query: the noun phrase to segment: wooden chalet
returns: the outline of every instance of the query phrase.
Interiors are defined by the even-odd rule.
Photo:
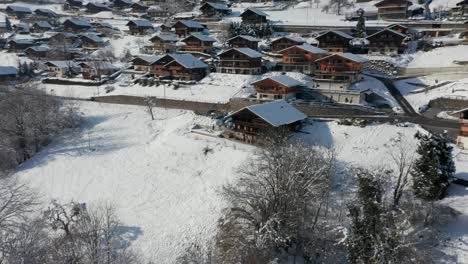
[[[161,78],[169,79],[188,80],[200,80],[206,76],[208,65],[204,63],[190,54],[167,54],[151,64],[152,67],[151,72],[154,76]]]
[[[95,14],[101,12],[112,11],[112,9],[108,6],[106,4],[100,3],[89,2],[85,7],[86,7],[86,12],[88,13]]]
[[[29,39],[13,39],[8,41],[9,51],[12,52],[22,52],[26,49],[37,45],[33,40]]]
[[[257,9],[253,8],[247,8],[240,16],[242,20],[242,23],[254,25],[261,25],[266,24],[268,23],[267,14]]]
[[[106,42],[106,41],[97,35],[95,34],[81,34],[80,36],[81,44],[83,49],[94,50],[96,50],[100,48],[101,47],[105,46]]]
[[[387,29],[390,29],[405,35],[409,34],[408,33],[408,29],[409,31],[408,27],[404,26],[400,24],[392,24],[387,27]]]
[[[30,47],[24,50],[25,55],[29,58],[32,59],[41,59],[46,58],[48,53],[50,50],[50,48],[45,46],[32,46],[34,47]]]
[[[271,102],[248,106],[239,110],[228,116],[229,124],[225,132],[225,137],[239,140],[250,144],[261,143],[263,135],[266,133],[272,133],[284,130],[295,131],[299,129],[302,123],[307,117],[306,115],[283,100],[279,100]]]
[[[9,17],[12,18],[23,19],[31,15],[32,15],[32,10],[27,7],[11,5],[8,5],[6,8],[6,12]]]
[[[281,63],[283,71],[291,71],[300,72],[308,74],[313,74],[315,67],[315,61],[320,58],[325,57],[328,53],[327,51],[313,46],[308,44],[302,44],[289,47],[278,52],[282,55],[282,59]]]
[[[316,37],[315,39],[319,42],[318,47],[328,51],[332,53],[339,52],[343,53],[344,52],[348,52],[348,51],[350,47],[350,42],[355,38],[350,35],[341,31],[330,30],[323,33]]]
[[[28,24],[26,23],[19,23],[15,25],[13,25],[13,28],[17,34],[29,34],[30,32],[30,28]]]
[[[456,4],[456,7],[452,8],[451,12],[452,16],[460,16],[462,17],[468,15],[468,0],[462,0]]]
[[[43,22],[38,22],[34,23],[30,29],[31,32],[36,33],[41,33],[52,30],[53,29],[52,25],[49,22],[45,21],[41,21]]]
[[[220,53],[219,58],[218,72],[224,73],[241,74],[249,74],[253,75],[262,73],[262,59],[263,55],[256,51],[249,48],[232,48],[227,50]]]
[[[228,46],[232,48],[249,48],[255,50],[259,49],[258,48],[258,44],[260,40],[251,36],[245,35],[239,35],[227,40]]]
[[[113,0],[112,3],[112,7],[118,9],[123,9],[130,8],[132,6],[133,2],[130,0]]]
[[[74,76],[78,74],[79,70],[79,66],[73,61],[68,60],[64,61],[48,61],[43,64],[47,67],[48,75],[48,77],[53,77],[62,78],[70,76]]]
[[[180,37],[185,37],[191,34],[195,33],[200,33],[204,31],[205,30],[205,26],[195,21],[191,20],[180,20],[175,23],[172,27],[174,28],[175,32],[176,35]]]
[[[460,126],[459,127],[459,132],[456,141],[456,143],[460,148],[465,150],[468,149],[468,108],[466,108],[458,111],[452,112],[450,115],[458,118]]]
[[[145,35],[153,31],[154,29],[152,23],[146,20],[140,20],[130,20],[126,25],[128,26],[130,34],[133,35]]]
[[[410,13],[409,8],[409,7],[413,5],[414,4],[410,1],[406,0],[384,0],[375,4],[378,10],[378,18],[383,20],[390,19],[404,19],[408,17]]]
[[[176,43],[178,42],[178,38],[174,35],[166,34],[160,34],[153,36],[150,40],[152,43],[152,45],[149,49],[150,52],[165,53],[171,53],[176,51]]]
[[[92,25],[95,29],[95,31],[103,36],[108,37],[112,36],[118,30],[113,28],[111,24],[104,22],[93,22]]]
[[[182,42],[186,44],[182,47],[183,52],[184,51],[189,52],[197,52],[209,54],[212,53],[213,49],[213,45],[216,41],[216,39],[206,35],[202,35],[198,34],[200,35],[191,35],[183,39]]]
[[[54,35],[50,37],[48,41],[48,45],[52,48],[62,47],[71,48],[76,48],[81,46],[81,41],[79,36],[75,34],[67,32],[62,32]]]
[[[0,66],[0,82],[2,83],[6,83],[14,81],[17,78],[18,72],[17,68],[10,66]]]
[[[343,90],[349,89],[350,85],[362,79],[361,75],[364,63],[368,61],[364,58],[350,53],[336,53],[316,60],[316,67],[314,80],[318,89]]]
[[[76,32],[80,32],[87,31],[93,28],[92,24],[87,20],[81,19],[68,19],[64,21],[63,25],[64,31],[76,33]]]
[[[132,12],[137,13],[143,13],[147,12],[147,11],[150,7],[147,5],[141,2],[136,2],[131,5],[132,11]]]
[[[101,61],[90,61],[88,62],[82,62],[78,64],[81,69],[82,76],[84,79],[95,80],[101,80],[103,76],[109,76],[119,71],[118,67],[113,65],[113,64]]]
[[[51,18],[55,18],[59,15],[53,11],[49,9],[45,9],[41,8],[35,10],[34,13],[35,16],[38,16],[51,19]]]
[[[292,78],[285,75],[277,75],[279,76],[268,77],[258,81],[252,83],[256,90],[257,95],[257,99],[262,100],[277,100],[281,99],[286,100],[296,98],[297,88],[304,86],[302,83]]]
[[[406,48],[405,39],[406,41],[407,36],[391,29],[384,29],[367,37],[366,38],[368,42],[369,54],[388,55],[395,55],[403,53]]]
[[[132,64],[134,68],[135,71],[147,72],[151,72],[152,67],[151,65],[162,57],[163,56],[151,55],[138,55],[140,56],[136,56],[132,61]]]
[[[207,17],[213,17],[217,16],[219,17],[227,15],[231,13],[231,9],[226,5],[222,3],[206,2],[205,3],[201,5],[200,10],[202,14],[202,16]]]
[[[282,50],[283,50],[292,46],[299,45],[306,43],[304,39],[293,37],[287,36],[283,36],[272,40],[271,45],[271,50],[273,53],[277,53]]]
[[[80,8],[84,5],[82,0],[67,0],[66,3],[66,5],[70,8],[75,8],[79,9]]]

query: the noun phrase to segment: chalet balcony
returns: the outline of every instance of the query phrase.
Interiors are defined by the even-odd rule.
[[[356,75],[360,74],[360,71],[348,71],[344,70],[330,71],[326,71],[318,69],[315,71],[316,75],[333,76],[345,76]]]
[[[249,63],[231,62],[221,62],[219,65],[219,67],[228,68],[256,68],[261,67],[261,64],[253,63]]]

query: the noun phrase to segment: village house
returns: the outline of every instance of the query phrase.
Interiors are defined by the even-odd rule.
[[[95,14],[101,12],[112,11],[112,9],[108,6],[106,4],[100,3],[89,2],[85,7],[86,7],[86,12],[88,13]]]
[[[50,77],[63,78],[77,75],[79,72],[79,66],[74,62],[69,60],[67,61],[48,61],[43,64],[47,67],[48,77]]]
[[[364,58],[350,53],[336,53],[316,60],[316,67],[314,81],[316,84],[316,88],[332,90],[346,90],[354,83],[362,80],[361,72],[362,74],[363,64],[368,61]]]
[[[245,107],[228,116],[229,124],[224,134],[228,138],[233,138],[250,144],[261,143],[263,136],[268,133],[275,133],[285,131],[296,131],[300,128],[302,123],[307,117],[306,115],[283,100],[279,100]]]
[[[110,63],[105,62],[101,61],[90,61],[86,62],[82,62],[78,64],[81,69],[80,71],[84,79],[93,80],[100,80],[105,76],[109,76],[119,71],[120,69],[116,66]]]
[[[126,24],[128,27],[131,35],[139,35],[139,36],[148,34],[149,33],[153,32],[154,28],[150,21],[144,20],[131,20]]]
[[[380,55],[395,55],[403,53],[406,47],[405,41],[407,38],[407,36],[391,29],[384,29],[367,37],[366,38],[368,42],[369,54]]]
[[[54,48],[58,47],[73,48],[77,48],[81,46],[81,41],[79,36],[75,34],[67,32],[60,32],[50,37],[48,43],[50,47]]]
[[[29,34],[30,32],[30,28],[28,24],[24,23],[19,23],[13,26],[13,27],[16,33],[19,34]]]
[[[151,65],[162,57],[163,56],[151,55],[138,55],[140,56],[136,56],[132,61],[132,64],[134,68],[135,71],[148,72],[150,72],[152,67]]]
[[[239,35],[234,37],[227,40],[227,43],[229,47],[234,48],[249,48],[255,50],[259,49],[258,48],[258,44],[260,40],[254,37],[246,35]]]
[[[193,80],[197,81],[200,80],[206,76],[208,65],[196,58],[190,54],[168,54],[163,56],[158,60],[152,63],[152,68],[151,73],[159,78],[171,79],[186,80]]]
[[[38,45],[32,40],[30,39],[12,39],[8,41],[9,51],[12,52],[22,52],[26,49],[30,47]]]
[[[280,99],[287,100],[296,98],[297,88],[304,86],[302,83],[292,78],[285,75],[277,75],[279,76],[268,77],[258,81],[251,83],[255,88],[258,100],[278,100]]]
[[[325,56],[329,53],[325,50],[321,49],[305,43],[306,44],[292,46],[278,52],[282,55],[282,59],[281,63],[283,71],[289,71],[300,72],[308,74],[313,74],[315,70],[315,62],[316,60]]]
[[[409,7],[413,5],[414,4],[410,1],[406,0],[384,0],[375,4],[378,10],[378,18],[383,20],[388,19],[403,19],[408,17],[410,12],[409,11]]]
[[[467,15],[468,15],[468,0],[463,0],[459,2],[458,2],[455,7],[454,7],[450,10],[450,14],[454,17],[463,17]]]
[[[468,149],[468,108],[467,108],[456,111],[453,112],[449,114],[459,119],[460,128],[459,126],[459,132],[456,141],[457,146],[464,150]]]
[[[66,6],[69,8],[79,9],[80,8],[84,5],[82,0],[67,0],[66,2]]]
[[[344,52],[348,52],[348,51],[350,47],[350,42],[355,38],[350,35],[341,31],[337,31],[331,30],[323,33],[316,37],[315,39],[319,42],[318,47],[328,51],[332,53],[339,52],[343,53]]]
[[[191,34],[193,34],[200,33],[205,31],[205,26],[195,21],[191,20],[182,20],[178,21],[172,26],[175,30],[175,34],[180,37],[185,37]]]
[[[136,2],[131,5],[132,11],[132,12],[137,13],[143,13],[147,12],[147,11],[149,8],[149,6],[143,3],[139,2]]]
[[[79,32],[88,31],[93,28],[93,27],[88,20],[82,19],[71,18],[64,21],[63,25],[64,31],[76,33]]]
[[[217,71],[222,73],[243,74],[249,74],[253,75],[262,73],[262,59],[263,55],[256,51],[249,48],[232,48],[219,53],[219,60],[220,60]]]
[[[18,72],[17,68],[10,66],[0,66],[0,82],[3,83],[7,83],[13,81],[17,78]]]
[[[21,19],[25,18],[31,15],[32,13],[31,9],[30,9],[27,7],[20,6],[8,5],[6,8],[6,12],[10,18],[14,18]]]
[[[147,11],[148,16],[155,18],[164,17],[168,17],[170,14],[168,10],[160,6],[151,6]],[[169,27],[170,29],[170,26]]]
[[[57,13],[49,9],[45,9],[41,8],[40,9],[36,9],[34,12],[35,16],[40,16],[48,19],[57,17]]]
[[[186,44],[182,47],[183,52],[184,51],[189,52],[197,52],[209,54],[212,53],[213,49],[213,45],[216,41],[216,39],[206,35],[190,35],[182,40],[182,42]]]
[[[247,8],[240,16],[242,20],[242,23],[246,24],[257,25],[261,25],[266,24],[268,23],[267,14],[257,9],[253,8]]]
[[[408,27],[404,26],[400,24],[392,24],[387,27],[387,29],[390,29],[405,35],[407,35],[409,30]]]
[[[101,47],[105,46],[106,42],[106,41],[97,35],[95,34],[82,34],[78,37],[80,37],[81,43],[83,49],[92,50],[96,50]]]
[[[220,17],[231,13],[231,9],[226,6],[225,4],[221,3],[205,2],[205,3],[201,5],[200,10],[202,12],[202,16],[207,17],[213,17],[217,16]]]
[[[112,7],[117,9],[121,9],[130,8],[132,6],[133,2],[130,0],[113,0],[112,3]]]
[[[168,53],[175,52],[176,48],[176,43],[178,42],[178,38],[176,36],[168,34],[159,34],[154,36],[149,40],[152,42],[152,46],[150,47],[149,51],[154,52],[164,53]]]
[[[45,21],[41,21],[43,22],[38,22],[34,23],[30,29],[31,32],[34,33],[44,33],[44,32],[52,30],[53,27],[52,26],[49,22]]]
[[[287,36],[283,36],[272,40],[271,45],[271,50],[273,53],[277,53],[282,50],[283,50],[292,46],[299,45],[306,43],[304,39],[293,37]]]
[[[24,52],[25,54],[28,58],[37,60],[41,59],[46,58],[50,48],[46,46],[34,46],[32,47],[26,48]]]
[[[93,22],[92,25],[95,29],[95,31],[103,36],[107,37],[111,37],[117,30],[113,28],[111,24],[104,22]]]

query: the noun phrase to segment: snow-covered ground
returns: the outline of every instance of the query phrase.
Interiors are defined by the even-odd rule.
[[[458,79],[462,76],[454,75],[432,75],[423,77],[407,79],[395,82],[396,86],[416,111],[425,109],[426,105],[433,99],[444,97],[468,100],[468,79]],[[450,83],[437,88],[427,90],[423,87],[414,84],[431,86],[437,84],[436,79],[439,84],[446,81]]]
[[[53,199],[91,203],[109,200],[115,203],[117,211],[127,228],[133,235],[134,247],[142,251],[144,255],[160,263],[175,263],[175,258],[191,243],[196,242],[203,245],[215,234],[216,222],[224,205],[217,192],[222,185],[236,178],[236,169],[248,159],[255,149],[251,146],[222,139],[193,134],[188,131],[196,124],[210,126],[212,122],[210,118],[197,116],[189,111],[155,109],[156,120],[152,122],[143,107],[80,102],[79,106],[84,116],[85,122],[80,131],[67,133],[54,141],[50,146],[20,167],[15,176],[32,184],[42,195],[42,201],[46,203]],[[339,162],[344,166],[363,166],[369,168],[390,166],[389,153],[403,143],[409,149],[415,149],[416,143],[413,134],[420,129],[415,126],[401,127],[385,124],[370,125],[365,128],[339,125],[334,122],[314,122],[295,137],[307,142],[334,148]],[[454,195],[447,199],[450,205],[463,210],[467,213],[464,205],[468,200],[467,192],[454,187]],[[454,240],[467,241],[467,234],[455,232],[468,216],[464,215],[450,227],[450,235]],[[468,175],[468,159],[458,155],[456,161],[458,175]],[[207,147],[213,149],[205,155],[203,150]],[[462,250],[468,249],[464,243]]]
[[[452,46],[437,48],[428,52],[419,51],[412,55],[413,59],[408,65],[409,68],[430,68],[437,67],[460,66],[456,64],[455,65],[454,61],[468,61],[468,45],[459,45],[457,46]]]
[[[11,53],[4,51],[2,52],[0,52],[0,66],[9,66],[18,67],[18,66],[20,62],[22,63],[26,62],[31,63],[32,61],[26,57],[20,57],[15,53]]]
[[[369,89],[376,94],[383,98],[395,112],[402,112],[400,106],[393,96],[390,93],[384,84],[380,81],[372,77],[368,76],[364,76],[364,80],[360,82],[353,84],[352,88],[350,89],[362,90],[360,91]]]

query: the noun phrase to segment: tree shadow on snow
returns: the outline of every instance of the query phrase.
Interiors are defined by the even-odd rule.
[[[131,244],[132,242],[137,240],[143,233],[143,232],[140,227],[132,226],[119,226],[115,228],[114,227],[113,231],[118,239],[117,243],[118,247],[123,248],[121,249],[128,248]]]
[[[292,135],[292,140],[296,140],[302,142],[316,146],[328,148],[334,148],[334,142],[331,129],[328,122],[314,121],[310,121],[303,126],[300,130]]]

